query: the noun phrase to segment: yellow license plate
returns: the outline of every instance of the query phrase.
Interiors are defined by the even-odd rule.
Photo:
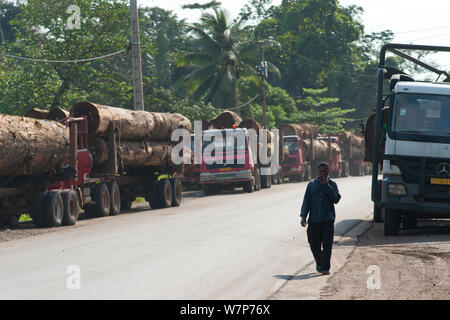
[[[222,168],[218,170],[221,172],[228,172],[232,170],[231,168]]]
[[[446,178],[431,178],[431,184],[436,185],[450,185],[450,179]]]

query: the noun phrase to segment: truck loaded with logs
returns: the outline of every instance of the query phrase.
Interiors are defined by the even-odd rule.
[[[231,189],[242,187],[244,191],[249,193],[260,190],[262,188],[270,188],[272,183],[277,184],[281,183],[281,167],[277,166],[270,174],[265,174],[264,168],[268,168],[272,166],[271,161],[265,161],[261,158],[260,153],[266,151],[267,158],[270,158],[274,149],[273,144],[274,135],[269,131],[265,131],[264,135],[262,126],[256,121],[251,119],[243,120],[235,113],[231,111],[225,111],[215,119],[206,124],[208,129],[203,132],[203,140],[202,144],[203,158],[200,173],[200,183],[205,196],[214,193],[226,188]],[[260,142],[267,140],[265,143]]]
[[[73,225],[77,222],[80,206],[90,216],[101,217],[119,214],[121,209],[130,209],[133,200],[138,196],[146,197],[153,209],[179,206],[181,202],[181,185],[176,176],[183,168],[173,164],[171,160],[173,145],[170,140],[172,132],[179,128],[191,130],[191,122],[181,115],[129,110],[103,106],[88,102],[75,104],[67,118],[60,122],[39,118],[0,115],[0,214],[0,224],[7,224],[22,214],[29,213],[37,227],[56,227],[62,225]]]
[[[288,153],[287,157],[280,163],[283,170],[283,176],[295,181],[309,181],[317,175],[318,164],[323,162],[328,164],[330,168],[330,176],[335,178],[339,177],[358,176],[365,174],[369,174],[368,165],[364,160],[364,139],[354,134],[347,132],[341,132],[331,135],[319,135],[319,126],[307,124],[286,124],[279,127],[283,137],[284,145]]]

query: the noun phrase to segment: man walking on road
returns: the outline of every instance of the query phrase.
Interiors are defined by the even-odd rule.
[[[334,234],[335,210],[334,205],[340,201],[341,197],[338,190],[337,184],[328,178],[329,172],[329,166],[325,163],[319,164],[319,176],[308,184],[304,197],[303,203],[300,214],[302,227],[306,227],[307,223],[306,219],[309,213],[308,227],[307,232],[308,240],[313,255],[316,262],[316,271],[323,274],[329,274],[332,249]]]

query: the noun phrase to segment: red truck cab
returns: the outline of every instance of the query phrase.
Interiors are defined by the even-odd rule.
[[[223,188],[235,189],[233,188],[243,187],[244,192],[249,192],[258,191],[260,187],[260,174],[259,167],[254,161],[252,150],[249,144],[249,137],[247,129],[242,129],[238,129],[208,130],[203,132],[203,138],[206,135],[222,135],[223,138],[219,141],[215,141],[213,136],[210,142],[203,140],[203,154],[200,172],[200,181],[204,194],[208,195]],[[244,136],[244,143],[235,137],[232,145],[227,137],[228,134],[240,135]],[[210,154],[205,150],[211,150]]]
[[[307,181],[311,179],[311,167],[306,161],[306,157],[304,152],[301,138],[295,135],[290,136],[284,136],[283,139],[284,145],[287,149],[289,154],[280,164],[282,168],[283,177],[287,177],[291,180],[298,181]]]

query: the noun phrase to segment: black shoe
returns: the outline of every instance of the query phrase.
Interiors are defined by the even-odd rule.
[[[321,271],[322,275],[328,275],[331,273],[328,271],[323,270]]]

